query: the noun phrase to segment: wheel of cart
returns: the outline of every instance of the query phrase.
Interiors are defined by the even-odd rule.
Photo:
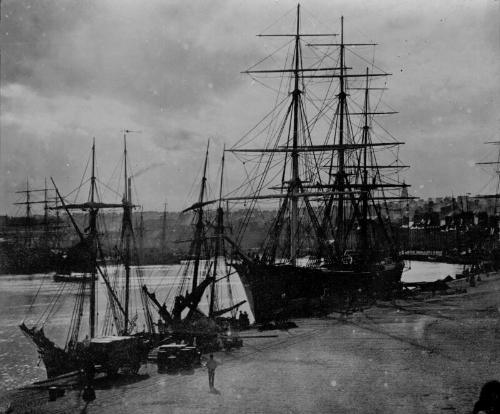
[[[178,351],[177,357],[179,360],[179,367],[182,374],[194,374],[194,364],[196,355],[194,347],[186,347]]]
[[[169,355],[168,351],[163,349],[159,349],[157,355],[157,363],[158,373],[162,373],[166,371],[167,361],[167,359]]]
[[[140,370],[142,357],[138,351],[140,350],[133,348],[131,348],[126,351],[125,358],[122,362],[122,369],[126,372],[134,375],[138,374],[139,370]]]
[[[125,365],[124,370],[129,373],[135,375],[137,375],[140,369],[141,365],[141,361],[139,357],[137,356],[131,356],[128,364]]]
[[[166,372],[169,374],[174,374],[178,373],[180,368],[178,359],[175,355],[171,355],[167,357],[166,366]]]
[[[141,363],[140,360],[136,360],[138,361],[134,361],[131,366],[131,373],[135,375],[137,375],[141,367]]]

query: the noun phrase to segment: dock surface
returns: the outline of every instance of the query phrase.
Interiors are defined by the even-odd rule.
[[[287,331],[268,331],[261,333],[268,338],[245,338],[243,348],[226,353],[222,351],[214,355],[219,364],[215,376],[215,391],[210,393],[206,369],[199,368],[189,375],[158,374],[155,363],[143,366],[138,376],[120,377],[113,381],[103,378],[95,380],[96,400],[87,405],[81,400],[81,391],[68,387],[64,396],[49,403],[47,390],[43,388],[24,389],[7,392],[0,397],[0,412],[23,413],[189,413],[413,413],[470,413],[482,386],[487,380],[500,379],[500,274],[490,274],[465,293],[446,295],[427,295],[417,298],[387,303],[346,316],[332,314],[325,318],[296,320],[298,327]],[[260,335],[255,330],[246,335]]]

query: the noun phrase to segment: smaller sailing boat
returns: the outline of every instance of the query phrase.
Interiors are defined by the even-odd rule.
[[[234,322],[238,308],[246,302],[245,300],[235,303],[231,286],[230,277],[235,274],[230,265],[226,263],[223,208],[220,200],[214,219],[207,216],[204,206],[207,184],[208,145],[207,145],[199,196],[197,203],[183,212],[194,210],[194,229],[187,260],[183,261],[176,280],[175,298],[166,299],[161,304],[154,292],[149,291],[146,285],[142,288],[156,308],[162,320],[162,326],[176,337],[198,345],[202,351],[217,350],[219,346],[219,336],[232,327],[230,321]],[[206,307],[202,310],[200,305],[205,294],[208,298]],[[222,192],[224,156],[223,155],[221,173],[220,190]],[[223,337],[223,341],[226,346],[229,338]],[[230,313],[231,318],[222,318]],[[190,281],[192,287],[187,287]]]
[[[132,226],[131,213],[133,206],[131,200],[130,181],[127,175],[127,161],[126,136],[124,134],[124,170],[125,188],[122,203],[104,203],[99,200],[95,170],[95,141],[92,147],[90,187],[88,202],[67,204],[53,181],[58,197],[72,224],[80,240],[79,247],[86,250],[83,261],[85,277],[81,277],[76,284],[61,284],[47,311],[41,316],[36,324],[30,327],[23,322],[20,327],[24,334],[34,342],[43,361],[49,378],[87,367],[91,365],[113,375],[122,367],[136,373],[141,363],[145,359],[154,334],[154,329],[146,297],[141,294],[139,308],[143,310],[142,321],[148,330],[139,331],[139,315],[131,313],[130,299],[131,285],[131,256],[134,251],[134,234]],[[99,225],[100,219],[99,212],[105,209],[118,209],[123,211],[121,239],[118,255],[122,263],[114,265],[115,271],[112,275],[106,263]],[[53,316],[54,309],[63,296],[65,289],[73,292],[75,299],[64,346],[59,345],[48,337],[44,328]],[[98,280],[102,280],[105,285],[104,295],[107,300],[103,319],[98,320]],[[88,212],[88,226],[85,231],[81,230],[71,213],[74,209]],[[83,329],[85,324],[83,316],[88,304],[88,321],[86,334]],[[137,272],[138,279],[142,284],[142,276]],[[100,322],[101,336],[98,332]]]

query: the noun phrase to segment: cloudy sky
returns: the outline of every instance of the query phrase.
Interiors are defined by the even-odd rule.
[[[279,46],[279,42],[254,36],[261,32],[292,27],[295,2],[282,0],[30,0],[5,0],[1,2],[1,101],[0,214],[16,212],[10,205],[19,198],[13,193],[25,185],[27,177],[35,188],[43,186],[44,177],[53,177],[65,195],[78,185],[88,159],[92,138],[96,138],[99,175],[105,184],[117,175],[123,128],[142,132],[128,137],[132,171],[139,173],[136,179],[137,197],[146,210],[161,210],[167,201],[169,210],[177,210],[193,201],[191,187],[200,169],[207,138],[211,138],[211,175],[215,177],[223,143],[232,144],[256,123],[271,107],[273,99],[268,91],[241,72]],[[339,15],[345,15],[347,33],[352,41],[377,41],[378,66],[392,73],[384,99],[400,113],[385,124],[394,136],[407,143],[401,150],[402,159],[413,167],[405,174],[414,195],[425,197],[479,192],[488,180],[488,174],[473,164],[494,155],[483,142],[500,138],[500,6],[499,0],[377,0],[303,0],[303,31],[339,31]],[[229,184],[239,180],[235,162],[230,161],[227,169]]]

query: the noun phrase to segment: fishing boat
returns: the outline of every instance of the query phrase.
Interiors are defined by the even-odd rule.
[[[308,316],[333,310],[347,311],[372,304],[376,299],[388,299],[399,290],[404,263],[399,254],[398,240],[389,219],[388,206],[389,201],[409,198],[402,190],[409,186],[397,174],[407,166],[401,164],[397,156],[400,143],[381,127],[376,117],[396,112],[370,107],[370,97],[375,93],[384,93],[385,85],[376,83],[390,75],[363,58],[356,66],[348,58],[356,59],[363,48],[373,48],[373,43],[349,43],[345,41],[344,18],[340,24],[340,40],[335,42],[337,34],[311,34],[301,32],[299,4],[292,33],[262,34],[258,36],[286,38],[289,52],[281,68],[260,68],[268,62],[276,62],[278,55],[274,53],[246,71],[256,82],[278,91],[276,105],[263,119],[228,150],[242,163],[245,179],[235,190],[221,197],[225,203],[241,206],[243,202],[247,217],[239,224],[235,239],[226,237],[239,259],[233,265],[242,281],[250,307],[257,323],[294,316]],[[243,247],[245,231],[250,219],[269,206],[270,201],[276,213],[258,252],[246,253]],[[214,199],[201,203],[205,205],[218,202]],[[250,146],[260,142],[261,148]],[[286,50],[282,45],[277,51]]]
[[[80,241],[79,248],[87,248],[85,271],[82,276],[78,276],[78,283],[61,283],[54,298],[50,299],[49,307],[38,317],[38,321],[30,325],[23,321],[20,326],[21,330],[36,346],[50,378],[91,366],[112,374],[124,368],[136,373],[154,338],[155,332],[146,296],[141,293],[137,295],[131,295],[131,280],[134,275],[142,285],[143,279],[139,268],[134,269],[130,266],[132,255],[136,252],[134,231],[132,225],[132,214],[131,187],[127,169],[126,135],[124,133],[124,186],[123,199],[117,203],[105,203],[100,200],[95,172],[95,141],[92,148],[89,199],[82,203],[68,203],[61,194],[53,181],[61,207],[67,214]],[[122,209],[122,223],[119,247],[115,245],[116,257],[112,267],[106,261],[103,233],[101,211],[107,209]],[[55,310],[61,307],[65,292],[73,293],[69,297],[74,298],[73,309],[66,333],[64,345],[60,345],[60,335],[52,340],[46,332],[51,323]],[[84,210],[87,214],[87,227],[82,231],[71,213],[72,210]],[[104,281],[105,289],[98,290],[98,280]],[[98,313],[98,305],[104,302],[107,306]],[[132,297],[136,297],[136,303],[132,304]],[[83,317],[88,314],[88,321]]]

